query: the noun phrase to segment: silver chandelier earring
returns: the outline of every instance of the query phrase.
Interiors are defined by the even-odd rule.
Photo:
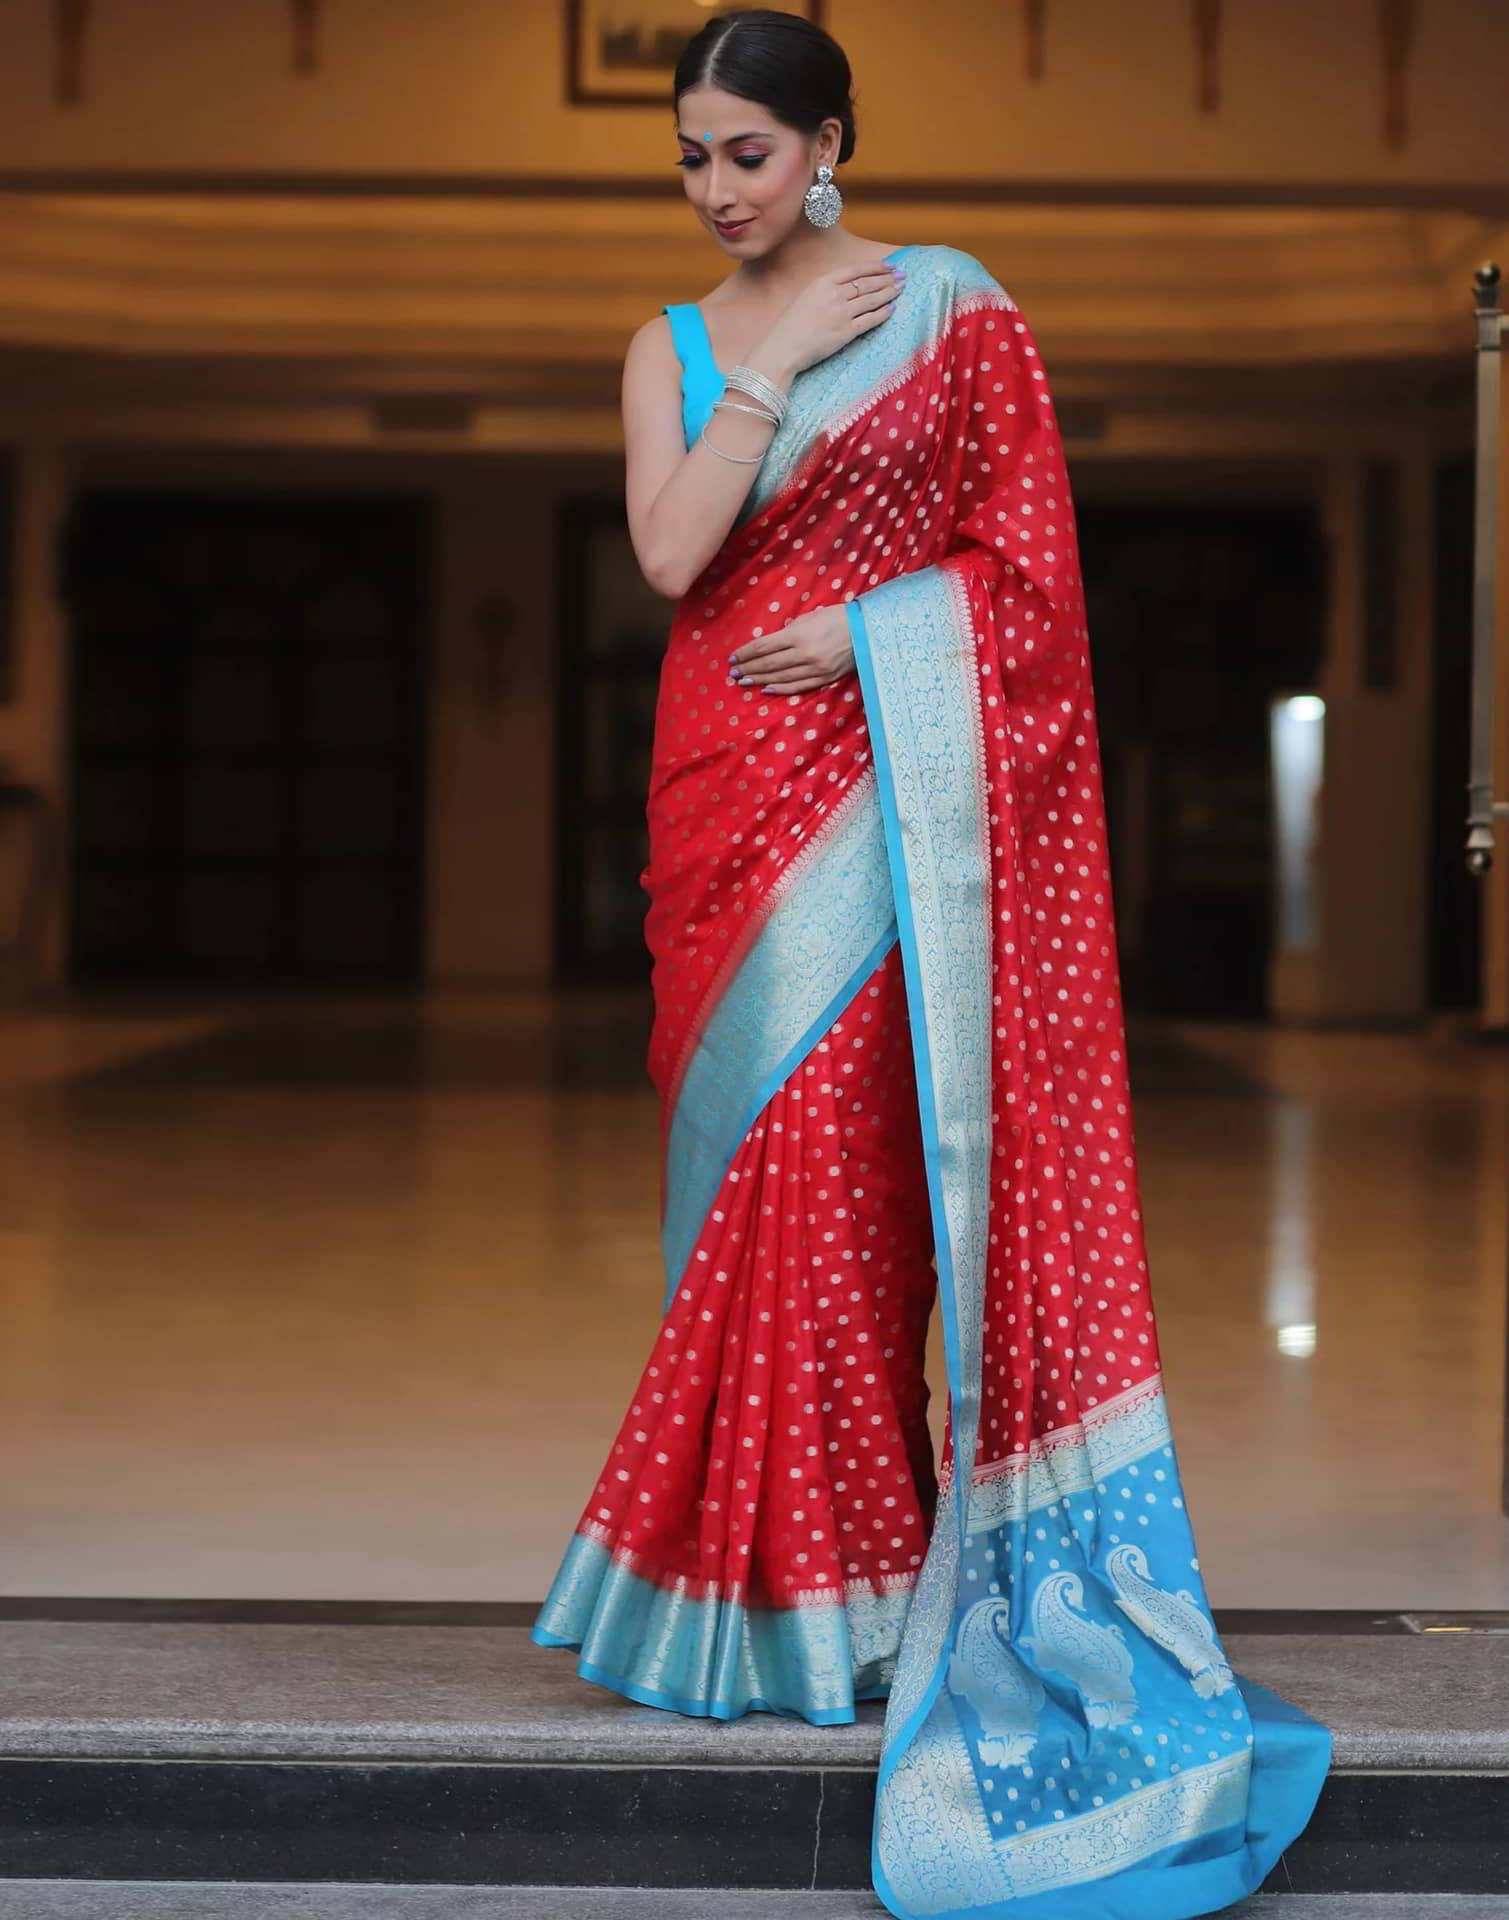
[[[842,196],[833,181],[833,168],[824,163],[817,170],[817,182],[808,188],[804,196],[804,210],[809,221],[816,227],[827,228],[836,223],[841,215],[843,204]]]

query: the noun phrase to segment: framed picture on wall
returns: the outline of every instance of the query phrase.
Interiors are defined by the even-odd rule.
[[[675,62],[687,40],[724,6],[693,0],[566,0],[567,96],[572,105],[667,105]],[[804,0],[804,4],[785,4],[780,9],[821,24],[822,0]]]

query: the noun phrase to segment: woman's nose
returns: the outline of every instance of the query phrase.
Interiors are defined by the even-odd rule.
[[[722,208],[730,207],[737,203],[738,195],[737,182],[731,174],[717,169],[715,164],[709,184],[709,200],[712,205]]]

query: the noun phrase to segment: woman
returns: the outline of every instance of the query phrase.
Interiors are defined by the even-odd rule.
[[[624,376],[628,520],[646,578],[677,601],[657,708],[647,872],[655,1010],[650,1066],[662,1100],[664,1324],[532,1636],[579,1651],[580,1673],[635,1700],[727,1719],[757,1707],[821,1723],[853,1720],[856,1701],[888,1696],[874,1833],[874,1885],[892,1914],[1170,1920],[1226,1907],[1257,1885],[1310,1815],[1330,1758],[1326,1730],[1228,1668],[1201,1585],[1165,1413],[1138,1201],[1092,693],[1072,502],[1044,369],[1016,304],[972,256],[946,246],[884,247],[835,225],[831,173],[854,149],[848,62],[810,23],[764,10],[718,15],[688,44],[674,81],[687,198],[738,266],[698,308],[671,308],[635,335]],[[936,1291],[945,1329],[949,1398],[939,1473],[929,1443],[922,1351]]]

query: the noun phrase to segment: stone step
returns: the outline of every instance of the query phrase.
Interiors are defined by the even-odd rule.
[[[0,1620],[0,1755],[83,1758],[479,1760],[560,1765],[642,1763],[681,1767],[875,1767],[884,1703],[862,1704],[854,1724],[821,1727],[759,1711],[727,1724],[642,1706],[578,1679],[571,1653],[535,1646],[524,1627],[159,1624]],[[1333,1728],[1337,1770],[1509,1771],[1509,1636],[1463,1633],[1227,1635],[1226,1647],[1237,1670],[1293,1700]]]
[[[370,1885],[513,1887],[865,1891],[882,1705],[865,1706],[854,1724],[822,1728],[763,1713],[726,1725],[638,1706],[578,1680],[569,1654],[535,1647],[522,1627],[11,1620],[0,1622],[0,1876]],[[1335,1731],[1335,1767],[1314,1818],[1264,1891],[1409,1895],[1509,1893],[1509,1654],[1502,1635],[1404,1633],[1397,1635],[1227,1635],[1237,1668],[1312,1711]]]
[[[319,1883],[272,1884],[0,1880],[0,1920],[878,1920],[884,1920],[884,1907],[869,1893],[683,1891],[664,1889],[409,1887]],[[1509,1920],[1509,1896],[1259,1895],[1226,1912],[1224,1920]]]

